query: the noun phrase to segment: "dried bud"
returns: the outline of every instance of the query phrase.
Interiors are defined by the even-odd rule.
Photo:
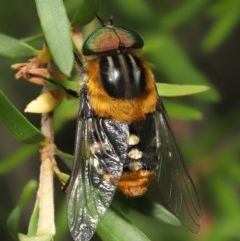
[[[62,100],[64,96],[63,92],[61,92],[53,90],[49,90],[49,91],[44,92],[40,95],[34,100],[29,103],[26,107],[24,111],[26,112],[35,113],[47,113],[52,111],[59,105]]]
[[[15,76],[16,79],[23,78],[28,79],[28,73],[30,69],[35,69],[40,67],[41,66],[41,62],[40,62],[39,58],[36,57],[31,59],[30,58],[29,62],[25,63],[17,63],[12,65],[11,68],[18,71]]]

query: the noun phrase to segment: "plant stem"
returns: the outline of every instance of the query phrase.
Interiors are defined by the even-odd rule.
[[[54,176],[53,169],[53,165],[56,165],[54,156],[55,154],[54,135],[53,128],[53,113],[51,112],[46,114],[42,114],[41,125],[41,129],[42,133],[46,136],[46,141],[42,145],[40,152],[41,162],[40,173],[38,194],[39,206],[39,217],[37,231],[37,235],[50,234],[55,235],[54,207],[54,199],[53,176]]]

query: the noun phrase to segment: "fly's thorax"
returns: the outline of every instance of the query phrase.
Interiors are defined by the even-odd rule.
[[[131,51],[115,51],[110,53],[96,56],[98,57],[89,59],[87,68],[88,74],[88,81],[87,85],[89,93],[90,102],[94,111],[98,116],[111,118],[129,123],[138,120],[144,119],[146,114],[156,111],[157,95],[154,78],[145,61],[143,58],[139,57]]]
[[[115,52],[115,53],[107,55],[102,56],[99,60],[100,68],[100,77],[101,83],[104,89],[110,96],[114,98],[125,99],[130,99],[142,96],[146,93],[146,87],[147,81],[144,69],[140,58],[136,56],[130,52],[122,53]]]

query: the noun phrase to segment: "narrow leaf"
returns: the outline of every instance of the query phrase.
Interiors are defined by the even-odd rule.
[[[170,117],[179,119],[184,120],[198,120],[202,119],[202,113],[198,110],[189,106],[184,105],[184,104],[173,102],[168,100],[164,100],[164,104]]]
[[[39,205],[38,201],[36,201],[34,207],[30,220],[28,227],[28,235],[31,236],[35,235],[37,231],[38,222],[39,216]]]
[[[22,41],[16,39],[10,36],[5,35],[0,33],[0,55],[12,58],[23,57],[27,57],[37,55],[39,51],[35,49],[31,46]]]
[[[37,10],[45,37],[54,59],[57,65],[62,72],[69,76],[73,66],[74,57],[73,54],[71,37],[70,30],[70,26],[69,22],[64,5],[62,0],[35,0],[37,8]]]
[[[96,14],[98,11],[99,4],[99,0],[81,0],[83,1],[79,1],[79,3],[78,10],[76,11],[72,21],[73,24],[82,25],[84,25],[91,21],[94,17],[95,19]]]
[[[195,68],[184,52],[179,46],[175,40],[170,35],[164,34],[159,34],[156,39],[156,34],[154,33],[150,36],[146,36],[145,39],[146,45],[145,52],[149,54],[151,61],[155,63],[160,70],[162,74],[164,74],[168,79],[170,81],[176,84],[183,84],[210,85],[208,79]],[[213,101],[217,101],[219,98],[217,91],[213,88],[210,89],[212,90],[201,95],[194,97],[197,98],[201,98],[201,100]]]
[[[35,191],[37,186],[37,182],[33,180],[31,181],[29,181],[25,187],[20,198],[20,200],[18,204],[14,209],[9,216],[8,221],[7,219],[7,224],[9,231],[12,236],[12,237],[16,238],[17,236],[18,231],[20,223],[20,219],[25,209],[26,205],[32,196]]]
[[[208,89],[209,91],[209,87],[202,85],[181,85],[173,84],[157,83],[157,89],[160,96],[167,97],[182,96],[195,94],[207,91]]]
[[[68,176],[70,175],[62,172],[58,172],[60,173],[57,173],[57,176],[60,181],[66,184],[67,184],[67,180],[68,181],[70,176]],[[63,184],[63,190],[65,186]]]
[[[140,241],[150,241],[144,233],[139,229],[124,218],[111,209],[109,209],[106,214],[104,218],[99,225],[97,231],[98,235],[100,236],[103,241],[109,241],[107,240],[116,241],[137,240]]]
[[[5,174],[9,171],[15,168],[23,162],[25,161],[31,156],[35,153],[37,152],[37,146],[29,145],[27,145],[14,152],[6,158],[1,160],[0,165],[0,176],[1,174]]]
[[[44,137],[41,132],[26,119],[14,106],[5,95],[4,95],[2,91],[0,91],[0,120],[4,126],[15,139],[21,142],[26,143],[35,144],[39,143],[44,140]]]
[[[143,25],[147,26],[149,24],[153,24],[157,17],[158,19],[158,14],[156,17],[156,12],[151,8],[147,1],[143,0],[130,0],[132,1],[126,0],[115,0],[114,3],[114,7],[116,7],[116,9],[119,9],[119,12],[126,13],[135,13],[133,14],[126,14],[124,15],[125,19],[125,21],[128,20],[132,23],[130,24],[137,23],[138,25],[145,26]]]
[[[57,230],[56,234],[54,238],[55,241],[59,240],[59,241],[63,239],[62,237],[66,237],[65,236],[68,232],[69,234],[67,221],[66,208],[66,202],[65,198],[62,198],[60,202],[58,200],[58,204],[57,207],[55,221],[56,219],[56,226]]]
[[[8,230],[12,238],[15,240],[17,239],[17,232],[18,234],[20,220],[21,212],[20,208],[18,206],[14,208],[9,216],[9,217],[7,221]]]
[[[185,23],[190,20],[207,5],[207,3],[211,1],[212,0],[197,0],[191,1],[193,0],[188,0],[180,3],[172,10],[168,11],[167,14],[163,15],[162,20],[161,18],[160,24],[164,29],[171,30]]]
[[[68,167],[71,169],[73,164],[73,159],[74,159],[73,155],[66,153],[58,149],[57,148],[57,152],[56,154],[66,165]]]
[[[239,1],[233,1],[231,2],[235,4],[226,4],[225,13],[224,13],[217,19],[209,32],[205,37],[202,44],[204,50],[209,52],[214,50],[215,49],[220,46],[223,42],[233,31],[233,29],[237,27],[239,22],[239,16],[240,18],[239,9],[240,5]]]
[[[79,83],[76,81],[67,81],[60,79],[48,79],[50,80],[45,80],[45,82],[47,82],[50,86],[54,86],[53,87],[63,91],[70,90],[74,92],[77,92],[79,88]]]
[[[180,221],[171,213],[164,207],[158,203],[153,201],[152,202],[152,213],[151,217],[169,224],[179,226],[181,225]]]
[[[143,219],[145,216],[147,221],[149,218],[153,218],[165,223],[177,226],[181,225],[179,220],[170,212],[163,206],[146,196],[141,196],[143,197],[138,198],[138,200],[134,199],[126,199],[126,197],[118,195],[117,197],[118,198],[113,201],[113,207],[125,217],[130,220],[134,222],[134,219],[142,217]]]

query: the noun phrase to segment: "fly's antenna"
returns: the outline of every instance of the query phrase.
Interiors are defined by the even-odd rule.
[[[109,25],[113,25],[113,21],[115,16],[116,10],[115,8],[114,8],[109,18],[108,23]]]
[[[116,11],[115,7],[112,11],[112,12],[109,18],[108,22],[105,22],[96,12],[95,15],[97,19],[98,19],[102,26],[110,25],[111,27],[113,25],[113,21],[115,16]]]
[[[106,25],[103,19],[96,13],[95,14],[96,18],[98,19],[102,26],[105,26]]]

